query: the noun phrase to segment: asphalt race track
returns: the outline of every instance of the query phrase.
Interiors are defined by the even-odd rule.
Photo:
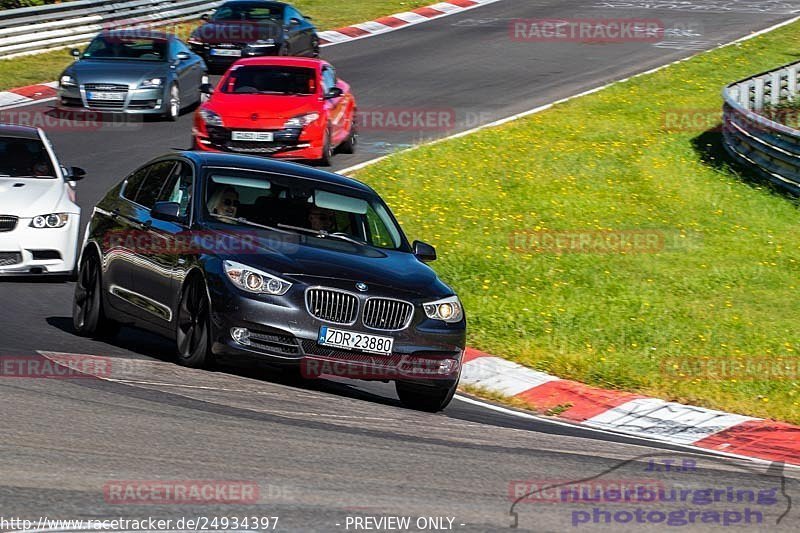
[[[401,408],[390,385],[326,381],[295,385],[263,369],[247,366],[227,367],[215,372],[193,371],[170,364],[172,348],[166,340],[126,328],[112,344],[78,338],[71,327],[72,283],[19,279],[0,282],[0,334],[3,355],[35,356],[39,350],[114,357],[114,380],[0,379],[0,517],[59,518],[279,516],[278,531],[347,531],[347,516],[372,516],[451,517],[453,530],[492,531],[510,527],[514,480],[554,484],[597,476],[610,480],[652,478],[689,488],[776,487],[776,480],[759,475],[765,466],[744,466],[630,439],[501,413],[458,399],[441,415],[419,413]],[[360,153],[334,159],[338,170],[424,140],[475,127],[690,55],[786,20],[800,12],[800,1],[720,1],[668,2],[579,0],[508,0],[384,35],[325,48],[323,54],[353,86],[362,114],[385,117],[399,111],[437,111],[451,120],[420,128],[362,126]],[[173,124],[167,122],[72,124],[47,131],[64,164],[86,167],[89,176],[79,186],[79,200],[86,216],[96,201],[131,170],[168,149],[189,147],[192,112]],[[667,43],[514,42],[510,37],[509,21],[519,18],[658,18],[673,31]],[[109,502],[108,485],[121,480],[246,480],[260,487],[257,503],[151,505]],[[661,530],[666,526],[649,524],[582,523],[589,504],[552,505],[524,502],[516,506],[520,529],[533,531],[596,530]],[[797,508],[776,525],[790,494],[800,495],[797,479],[790,479],[755,530],[797,530]],[[649,455],[696,460],[700,466],[682,471],[645,471]],[[49,113],[49,104],[14,109],[19,113]],[[692,530],[714,530],[718,523],[692,525]]]

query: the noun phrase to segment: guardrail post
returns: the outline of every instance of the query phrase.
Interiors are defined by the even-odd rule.
[[[771,83],[770,99],[770,103],[772,106],[776,106],[780,103],[781,99],[782,87],[783,71],[777,71],[772,74]]]
[[[760,77],[754,80],[754,85],[755,91],[753,101],[753,110],[758,111],[762,110],[764,104],[765,84],[765,80]]]
[[[795,97],[797,93],[797,79],[798,69],[797,65],[791,65],[787,70],[787,87],[788,93],[787,97],[789,101],[794,101]]]

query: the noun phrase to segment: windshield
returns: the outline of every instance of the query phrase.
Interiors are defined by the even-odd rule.
[[[222,92],[232,94],[296,94],[307,95],[314,94],[316,90],[315,71],[309,68],[299,67],[273,66],[247,66],[234,69],[224,83]]]
[[[283,18],[283,7],[278,5],[267,5],[263,2],[245,3],[238,2],[225,4],[218,8],[212,17],[212,21],[245,21],[258,22],[265,21],[282,22]]]
[[[345,188],[320,184],[314,181],[256,172],[225,169],[210,169],[206,177],[205,214],[208,219],[243,228],[258,226],[306,234],[311,239],[327,239],[336,238],[386,249],[400,249],[404,246],[400,228],[396,225],[384,204],[376,196],[356,193]]]
[[[168,43],[167,39],[117,36],[113,35],[99,35],[89,45],[83,55],[84,58],[101,59],[116,59],[150,61],[166,61],[168,56]]]
[[[0,137],[0,177],[55,177],[55,173],[49,156],[42,142],[37,139],[26,139],[10,137]]]

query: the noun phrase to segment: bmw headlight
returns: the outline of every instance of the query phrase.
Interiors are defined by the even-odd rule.
[[[199,113],[204,122],[208,125],[213,126],[222,127],[223,123],[222,118],[216,113],[207,109],[200,109]]]
[[[284,125],[285,128],[289,128],[304,127],[314,122],[320,118],[319,113],[313,112],[311,113],[305,114],[294,117],[288,120]]]
[[[423,304],[424,310],[429,319],[441,320],[447,323],[458,323],[463,317],[463,311],[462,304],[456,295],[436,301]]]
[[[150,79],[146,79],[140,84],[139,88],[159,88],[163,86],[164,82],[164,78],[154,78]]]
[[[33,218],[30,224],[31,227],[39,229],[43,229],[50,228],[48,229],[60,228],[66,225],[69,220],[69,215],[66,213],[56,213],[52,214],[40,215]]]
[[[232,261],[224,261],[224,269],[229,279],[238,287],[245,291],[257,294],[267,294],[281,296],[287,293],[292,284],[282,279],[254,268]]]
[[[65,74],[61,76],[60,81],[60,86],[63,87],[73,87],[77,86],[77,82],[75,78],[74,78],[70,75]]]

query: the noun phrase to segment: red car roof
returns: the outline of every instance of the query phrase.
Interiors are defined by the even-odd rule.
[[[299,57],[289,56],[267,56],[265,57],[259,57],[247,58],[239,60],[234,64],[244,66],[283,66],[304,67],[317,69],[324,65],[329,65],[329,62],[316,58]]]

